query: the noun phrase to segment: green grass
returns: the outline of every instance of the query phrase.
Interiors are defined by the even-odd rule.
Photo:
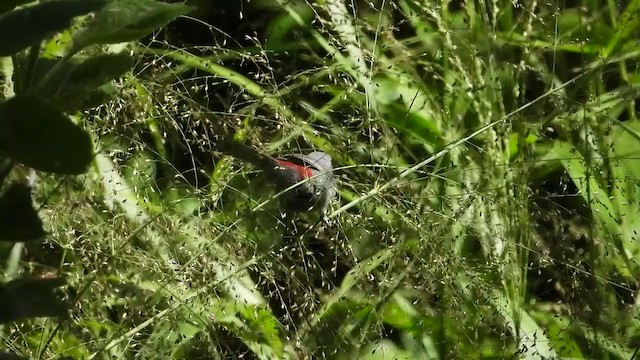
[[[494,1],[434,4],[405,0],[350,6],[331,0],[310,7],[301,1],[274,3],[255,16],[268,31],[266,36],[248,40],[238,30],[225,42],[197,48],[159,38],[131,47],[141,57],[135,71],[119,82],[120,99],[82,115],[97,144],[98,156],[90,173],[74,178],[39,177],[36,195],[51,235],[42,247],[27,248],[19,271],[67,276],[71,316],[68,320],[44,319],[4,327],[4,347],[33,358],[255,358],[268,359],[297,358],[376,359],[569,358],[630,359],[638,348],[638,239],[640,126],[637,120],[639,1],[621,3],[584,0],[569,8],[560,3]],[[333,156],[339,197],[323,222],[280,219],[273,192],[252,167],[216,153],[216,142],[231,135],[272,154],[319,149]]]

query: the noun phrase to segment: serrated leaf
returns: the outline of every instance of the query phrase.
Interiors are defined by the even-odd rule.
[[[49,81],[38,88],[36,95],[42,98],[46,98],[52,104],[64,111],[73,111],[93,108],[110,100],[116,93],[115,89],[109,82],[120,77],[128,71],[133,64],[133,58],[125,54],[103,54],[78,63],[54,59],[39,58],[33,70],[33,78],[41,79],[57,65],[59,70],[53,74]],[[15,71],[13,80],[18,88],[26,85],[21,71]],[[18,68],[24,68],[27,61],[25,57],[17,57]]]
[[[81,30],[73,36],[75,52],[89,45],[96,44],[111,44],[137,40],[153,31],[166,25],[171,21],[181,15],[188,13],[193,8],[183,4],[169,4],[151,0],[116,0],[110,2]]]
[[[9,241],[13,242],[32,241],[42,239],[46,234],[43,228],[43,224],[32,204],[31,193],[31,188],[23,184],[12,183],[0,197],[0,241]]]
[[[16,161],[38,170],[60,174],[79,174],[85,171],[93,159],[92,143],[88,134],[80,127],[76,125],[56,108],[43,100],[32,96],[22,96],[18,95],[0,104],[0,148]]]
[[[67,307],[56,290],[61,286],[65,284],[64,280],[59,278],[51,279],[28,279],[24,278],[14,280],[0,285],[0,323],[5,323],[27,318],[58,316],[64,316],[67,312]]]
[[[62,74],[65,76],[63,81],[57,84],[53,82],[44,86],[45,90],[53,93],[38,93],[41,97],[50,99],[50,102],[58,107],[62,110],[81,110],[91,108],[99,105],[109,100],[114,95],[115,91],[112,87],[106,86],[109,82],[122,76],[133,67],[133,58],[125,54],[103,54],[98,56],[90,58],[80,63],[74,65]]]
[[[70,25],[73,18],[98,10],[105,4],[105,0],[61,0],[45,2],[39,4],[5,13],[0,16],[0,56],[8,56],[18,52],[32,45],[40,42],[49,36],[66,28]]]
[[[100,86],[109,81],[116,79],[120,77],[130,70],[133,65],[133,58],[125,54],[102,54],[88,59],[78,64],[73,67],[66,85],[73,88],[87,90],[92,90]],[[63,89],[66,92],[70,90]]]

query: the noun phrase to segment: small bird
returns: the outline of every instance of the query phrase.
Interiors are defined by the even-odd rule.
[[[251,147],[234,141],[228,141],[219,145],[219,150],[247,162],[261,169],[275,186],[277,192],[287,191],[279,197],[282,209],[289,213],[300,212],[313,212],[317,211],[324,213],[335,196],[336,192],[332,171],[332,160],[329,154],[317,151],[306,154],[290,154],[278,160]],[[297,184],[295,188],[288,189]]]

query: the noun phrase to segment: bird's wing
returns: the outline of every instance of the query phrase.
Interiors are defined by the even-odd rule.
[[[330,155],[323,152],[313,152],[309,154],[293,154],[289,156],[300,160],[306,166],[310,166],[314,168],[319,171],[327,172],[332,170],[332,161]]]

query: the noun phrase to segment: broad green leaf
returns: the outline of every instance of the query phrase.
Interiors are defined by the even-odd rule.
[[[4,0],[0,2],[0,14],[13,10],[15,7],[23,5],[35,1],[33,0]]]
[[[626,188],[625,195],[629,197],[634,195],[638,197],[628,199],[636,204],[640,201],[640,194],[637,188],[640,184],[639,180],[640,178],[640,121],[635,120],[623,123],[613,129],[612,134],[615,145],[613,148],[613,158],[614,168],[619,171],[616,178],[624,180],[632,180],[633,188]]]
[[[88,359],[91,354],[89,350],[91,347],[84,339],[77,336],[85,336],[76,333],[64,331],[59,331],[51,339],[50,348],[55,350],[55,352],[59,355],[55,357],[59,360]],[[36,344],[41,342],[42,332],[30,331],[28,335],[30,339],[29,340]]]
[[[554,314],[543,310],[535,306],[529,310],[530,315],[545,328],[547,336],[550,342],[550,346],[554,348],[559,356],[566,358],[583,359],[584,355],[581,350],[579,342],[575,335],[575,329],[585,330],[588,332],[596,331],[587,324],[574,324],[566,315]]]
[[[612,173],[611,177],[614,184],[611,190],[612,199],[618,211],[619,223],[625,243],[634,258],[640,250],[636,244],[639,236],[637,231],[640,227],[640,219],[637,215],[640,211],[640,121],[628,121],[615,128],[612,132],[613,144],[610,154]]]
[[[43,79],[56,65],[59,69],[50,77],[46,84],[39,86],[36,95],[46,99],[61,110],[68,111],[88,109],[99,105],[107,101],[114,95],[115,91],[109,82],[120,77],[128,71],[133,64],[133,58],[125,54],[102,54],[78,63],[61,60],[57,60],[42,58],[38,59],[32,73],[34,79]],[[18,88],[26,88],[27,83],[21,71],[17,71],[14,80]],[[18,57],[18,68],[24,68],[27,60],[23,57]]]
[[[382,109],[385,116],[385,121],[397,129],[413,136],[423,143],[439,148],[444,146],[441,137],[441,133],[435,125],[433,120],[425,117],[423,113],[419,111],[410,111],[398,104],[389,104]]]
[[[391,299],[384,304],[381,314],[381,318],[387,323],[398,329],[409,331],[413,330],[420,318],[418,313],[410,301],[400,294],[394,294]]]
[[[592,202],[591,206],[595,217],[601,221],[607,231],[613,235],[620,235],[620,228],[618,222],[618,217],[605,189],[599,184],[593,176],[587,178],[586,174],[588,171],[583,157],[571,144],[559,141],[554,144],[552,151],[556,159],[561,161],[567,172],[581,193],[584,198],[590,197]]]
[[[61,174],[79,174],[85,171],[93,159],[92,143],[88,134],[80,127],[76,125],[66,116],[53,106],[38,98],[30,96],[17,96],[0,104],[0,148],[15,160],[35,169],[43,171]]]
[[[414,136],[425,144],[437,147],[443,146],[437,116],[434,114],[430,96],[408,76],[400,71],[389,70],[388,76],[379,76],[374,79],[376,102],[380,105],[381,111],[384,115],[385,121],[397,129]]]
[[[65,56],[68,48],[71,46],[72,40],[72,35],[75,31],[74,30],[74,25],[62,31],[47,39],[42,43],[41,50],[41,55],[50,58],[60,58]]]
[[[280,332],[280,324],[269,308],[257,306],[243,306],[238,308],[238,312],[242,315],[243,323],[247,325],[244,330],[249,332],[241,337],[247,339],[256,338],[256,344],[247,344],[252,348],[267,354],[271,354],[281,358],[284,350],[283,336]]]
[[[408,360],[413,358],[410,353],[396,345],[393,341],[387,339],[383,339],[369,344],[364,347],[361,352],[360,360],[381,360],[394,359],[401,360],[405,359]]]
[[[177,3],[169,4],[151,0],[115,0],[110,2],[82,29],[73,36],[74,42],[72,54],[91,44],[111,44],[137,40],[153,31],[166,25],[174,19],[189,12],[192,8],[186,5]]]
[[[65,111],[76,111],[92,109],[98,106],[106,103],[112,100],[116,97],[117,89],[111,84],[106,84],[96,89],[88,92],[71,94],[57,97],[51,99],[51,104]]]
[[[133,58],[125,54],[103,54],[88,59],[74,66],[71,71],[65,87],[62,92],[70,92],[74,90],[92,90],[110,81],[120,77],[130,70],[133,65]]]
[[[24,8],[6,13],[0,16],[0,56],[9,56],[43,40],[52,34],[63,30],[71,24],[71,20],[76,17],[99,9],[105,4],[104,0],[61,0],[44,2],[34,6]]]
[[[53,94],[37,94],[43,97],[49,98],[51,103],[64,110],[79,110],[91,108],[99,105],[109,100],[115,92],[114,88],[107,86],[109,82],[120,77],[130,70],[133,64],[133,58],[125,54],[103,54],[88,59],[71,67],[65,80],[61,84],[51,83],[47,86],[50,90],[58,90]]]
[[[34,89],[27,75],[27,68],[29,68],[30,75],[32,80],[44,78],[57,64],[58,70],[52,74],[48,83],[52,84],[50,90],[42,85],[38,91],[38,95],[49,99],[62,85],[67,77],[73,66],[72,62],[57,59],[37,58],[33,64],[29,64],[28,57],[24,54],[19,54],[14,57],[13,63],[14,69],[13,80],[16,94],[21,94]]]
[[[570,42],[576,45],[581,41],[587,41],[590,47],[596,49],[606,44],[608,40],[614,35],[614,30],[607,22],[601,21],[597,21],[589,22],[587,27],[584,10],[577,7],[572,7],[560,10],[558,15],[557,32],[557,38],[556,42],[559,44],[567,42]],[[550,44],[546,50],[552,50],[558,44]]]
[[[62,316],[67,315],[67,306],[61,299],[62,297],[56,293],[57,288],[65,284],[64,280],[59,278],[51,279],[29,279],[21,278],[0,285],[0,323],[6,323],[27,318],[39,317]]]
[[[293,18],[288,13],[284,13],[278,16],[274,16],[268,23],[265,31],[266,35],[266,39],[265,44],[271,49],[290,46],[296,43],[289,40],[294,30],[300,28],[300,23]],[[313,20],[315,15],[311,7],[298,4],[297,14],[302,18],[304,24],[310,24]]]
[[[33,206],[31,198],[30,188],[24,184],[12,183],[0,197],[0,241],[14,241],[12,242],[38,240],[44,237],[45,233],[42,222]]]
[[[520,142],[522,138],[519,134],[515,133],[511,133],[509,136],[508,148],[505,155],[510,158],[512,158],[520,152]],[[525,146],[531,145],[536,143],[539,139],[536,135],[532,134],[528,134],[524,140]]]
[[[589,171],[588,163],[580,153],[569,143],[556,141],[551,151],[552,156],[561,162],[582,196],[589,206],[595,219],[603,226],[603,230],[617,250],[621,260],[614,263],[618,271],[622,274],[628,275],[633,266],[630,260],[638,253],[640,248],[634,238],[635,229],[629,229],[626,220],[621,217],[620,209],[614,205],[616,199],[608,193],[605,186],[601,185],[595,176],[586,176]]]
[[[632,0],[627,6],[625,10],[621,15],[616,27],[616,33],[612,36],[611,36],[606,48],[601,54],[601,58],[608,59],[613,54],[621,48],[628,46],[632,47],[637,46],[637,30],[640,25],[640,16],[637,11],[640,7],[640,0]]]
[[[209,309],[210,313],[215,314],[215,322],[224,327],[229,331],[242,340],[247,347],[260,358],[273,359],[282,359],[285,351],[284,346],[283,336],[280,332],[281,326],[269,308],[259,305],[257,306],[230,301],[225,303],[220,302]]]
[[[516,337],[519,344],[519,349],[522,353],[520,358],[525,359],[533,359],[538,357],[545,358],[558,358],[555,350],[547,337],[545,329],[539,326],[526,310],[526,309],[519,304],[515,304],[513,300],[499,290],[494,290],[491,295],[488,294],[488,300],[492,303],[496,313],[502,316],[511,333],[512,336]]]

